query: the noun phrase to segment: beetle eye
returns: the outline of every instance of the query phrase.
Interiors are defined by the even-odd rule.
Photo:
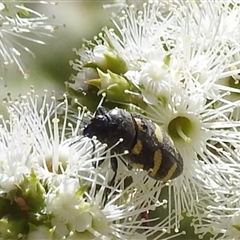
[[[97,119],[95,120],[100,120],[100,121],[104,119],[106,117],[103,115],[98,115],[92,120]]]
[[[98,114],[100,115],[96,115],[95,119],[96,119],[102,122],[110,122],[111,121],[111,117],[107,114]]]

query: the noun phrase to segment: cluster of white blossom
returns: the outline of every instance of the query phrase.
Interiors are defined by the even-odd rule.
[[[81,49],[76,51],[80,59],[72,62],[74,69],[78,71],[77,75],[73,77],[74,83],[67,83],[67,88],[85,96],[95,91],[98,95],[105,91],[107,100],[116,104],[122,103],[124,107],[135,106],[135,110],[141,109],[147,117],[157,123],[170,135],[182,157],[184,161],[184,170],[181,176],[167,184],[169,195],[169,215],[174,214],[173,228],[178,232],[183,215],[191,216],[193,220],[192,224],[195,229],[195,233],[202,237],[206,234],[210,233],[214,239],[240,239],[240,229],[239,211],[240,203],[239,191],[240,153],[240,123],[239,119],[240,93],[239,85],[240,63],[240,6],[238,1],[152,1],[143,5],[143,9],[136,9],[132,6],[127,7],[122,13],[113,20],[117,31],[105,28],[93,42],[86,42]]]
[[[168,216],[167,220],[163,219],[155,225],[150,224],[157,219],[148,219],[148,212],[166,204],[166,200],[158,201],[161,185],[148,178],[143,171],[136,174],[136,170],[127,170],[124,164],[119,160],[119,168],[125,168],[126,170],[118,173],[116,180],[112,183],[114,173],[111,166],[112,159],[121,155],[112,154],[106,146],[93,139],[82,136],[82,124],[87,121],[89,113],[86,108],[79,105],[77,121],[73,121],[70,116],[74,112],[70,110],[66,94],[63,101],[57,102],[55,95],[49,96],[46,91],[41,99],[33,90],[29,93],[15,101],[9,100],[5,102],[9,119],[5,120],[1,115],[0,138],[0,233],[0,239],[82,239],[147,239],[158,232],[154,239],[158,239],[166,234],[169,229],[169,222],[173,221],[174,215]],[[125,179],[133,179],[127,184]],[[174,235],[178,236],[185,232],[181,232]]]
[[[34,56],[34,53],[26,46],[25,46],[21,40],[33,42],[39,44],[45,44],[45,36],[51,36],[51,32],[54,31],[55,26],[52,24],[50,24],[49,18],[43,14],[38,12],[32,8],[23,4],[27,1],[0,1],[0,37],[1,41],[0,48],[0,64],[1,76],[2,78],[5,70],[12,66],[17,66],[18,70],[23,74],[25,78],[28,77],[28,74],[21,57],[23,51],[30,53]],[[49,0],[47,1],[39,1],[34,3],[52,3]],[[34,4],[32,3],[34,2],[28,1],[28,5]]]

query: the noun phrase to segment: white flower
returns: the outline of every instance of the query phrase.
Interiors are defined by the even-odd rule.
[[[47,36],[51,36],[50,32],[54,30],[53,26],[47,23],[48,19],[47,17],[32,9],[24,6],[24,2],[18,1],[19,2],[11,1],[3,1],[0,5],[0,17],[1,21],[0,34],[1,41],[0,54],[0,60],[1,72],[10,64],[14,63],[22,74],[26,77],[28,76],[27,72],[21,58],[22,51],[28,52],[34,55],[32,51],[27,47],[16,41],[16,39],[22,39],[28,41],[34,42],[40,44],[45,44],[44,40],[40,39],[40,37]]]
[[[62,233],[62,229],[59,230],[59,227],[57,222],[61,223],[63,223],[71,229],[74,229],[79,232],[83,232],[89,228],[92,224],[92,217],[90,213],[85,210],[89,208],[89,204],[85,203],[83,199],[77,195],[77,191],[80,187],[77,179],[73,179],[64,179],[57,188],[53,191],[48,193],[46,201],[46,205],[47,211],[55,216],[54,220],[54,224],[56,224],[56,233],[61,236],[62,234],[59,234],[59,231]],[[67,231],[63,236],[68,234]]]
[[[217,108],[207,108],[206,100],[202,94],[197,93],[197,89],[192,88],[192,94],[182,89],[176,89],[176,92],[172,93],[169,103],[165,106],[162,103],[157,106],[149,106],[149,110],[146,111],[147,115],[162,126],[171,136],[184,161],[184,169],[183,173],[178,179],[173,181],[169,186],[173,188],[173,193],[175,197],[175,204],[172,208],[179,213],[179,220],[183,211],[187,211],[191,215],[195,215],[196,219],[205,216],[198,213],[202,207],[197,205],[203,195],[211,201],[218,195],[217,192],[221,185],[226,185],[231,184],[229,177],[233,177],[232,172],[227,164],[231,161],[236,162],[239,157],[238,153],[234,151],[234,148],[239,148],[239,134],[237,130],[239,126],[239,122],[226,117],[239,106],[239,101],[233,103],[229,102]],[[221,171],[224,167],[226,171]]]
[[[111,44],[127,63],[130,69],[135,69],[141,67],[142,63],[148,62],[151,58],[153,54],[160,56],[163,56],[168,52],[164,50],[164,45],[165,43],[163,39],[167,38],[171,24],[173,24],[174,18],[170,17],[162,18],[160,11],[161,5],[157,4],[144,4],[143,11],[138,11],[132,6],[127,9],[124,14],[121,18],[116,19],[115,24],[121,35],[121,39],[112,31],[105,29],[105,33]],[[160,14],[160,21],[155,17]]]
[[[0,144],[2,153],[1,167],[1,207],[11,203],[16,210],[8,212],[3,217],[6,222],[4,234],[0,235],[4,238],[15,238],[19,234],[23,234],[28,239],[37,239],[42,236],[49,238],[82,239],[88,237],[92,239],[135,239],[139,231],[145,230],[142,234],[142,240],[150,237],[157,231],[161,231],[161,237],[166,236],[171,229],[169,222],[173,222],[174,216],[170,215],[167,219],[148,219],[148,211],[154,210],[158,207],[166,206],[167,200],[158,201],[158,199],[164,186],[148,177],[145,171],[134,169],[128,170],[120,159],[124,154],[114,154],[104,145],[99,143],[95,138],[91,139],[82,136],[81,129],[83,122],[87,121],[86,108],[79,110],[78,115],[79,121],[71,122],[70,111],[65,94],[63,101],[57,102],[55,96],[48,98],[47,91],[41,100],[33,91],[17,101],[6,103],[10,120],[7,127],[6,121],[2,120]],[[111,162],[113,157],[117,158],[119,166],[117,170],[116,179],[112,182],[114,174]],[[10,232],[12,224],[16,231]],[[16,220],[12,223],[10,216]],[[126,179],[130,180],[126,186]],[[24,230],[26,225],[29,231]],[[177,236],[184,233],[180,232]]]
[[[23,181],[23,176],[30,174],[31,169],[35,168],[35,163],[32,159],[32,155],[31,150],[32,142],[30,134],[26,132],[22,124],[13,113],[13,111],[9,109],[9,113],[11,116],[10,120],[6,121],[1,116],[0,138],[0,150],[1,154],[0,161],[0,182],[1,188],[0,192],[7,192],[11,190],[16,188],[16,186]]]
[[[184,171],[179,178],[168,182],[168,203],[169,215],[176,214],[173,222],[169,222],[178,232],[183,213],[194,218],[195,224],[199,223],[198,229],[202,236],[208,232],[213,233],[209,227],[199,226],[206,221],[210,225],[212,220],[218,227],[217,233],[224,232],[234,229],[235,235],[231,233],[224,235],[239,238],[233,223],[228,230],[223,228],[226,219],[230,219],[233,214],[238,211],[235,205],[221,205],[221,210],[230,211],[229,215],[224,213],[224,217],[218,219],[225,221],[223,225],[217,223],[217,218],[221,211],[215,214],[215,209],[219,210],[216,199],[222,199],[226,204],[229,196],[237,196],[232,198],[234,203],[239,202],[237,187],[239,187],[239,181],[237,176],[239,172],[240,144],[239,131],[240,127],[239,118],[239,78],[240,70],[239,53],[240,49],[239,40],[239,34],[240,20],[239,16],[240,6],[234,1],[189,1],[172,1],[162,5],[160,1],[152,1],[143,5],[143,10],[137,10],[133,7],[127,7],[122,15],[113,20],[120,35],[115,34],[113,30],[104,29],[104,34],[96,40],[93,48],[100,49],[111,46],[111,50],[124,61],[127,67],[125,72],[117,73],[128,82],[130,87],[125,89],[126,99],[130,94],[141,99],[144,103],[129,101],[130,104],[136,104],[147,117],[160,125],[171,137],[184,162]],[[132,170],[140,184],[136,185],[136,189],[142,188],[140,177],[145,172],[140,170]],[[153,189],[157,184],[147,181],[146,188]],[[107,93],[107,99],[111,102],[111,99]],[[95,56],[91,61],[99,58]],[[124,99],[117,99],[120,103]],[[110,83],[114,86],[114,80]]]

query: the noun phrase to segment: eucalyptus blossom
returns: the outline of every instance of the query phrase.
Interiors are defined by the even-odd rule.
[[[164,4],[159,1],[150,1],[141,8],[132,6],[127,7],[113,19],[116,30],[105,28],[92,42],[86,41],[82,49],[75,51],[79,57],[72,65],[78,71],[77,75],[72,77],[75,82],[67,85],[69,90],[75,90],[79,98],[92,93],[99,95],[105,92],[108,101],[124,107],[130,111],[138,111],[162,127],[170,136],[184,161],[184,170],[180,178],[167,182],[169,215],[174,214],[175,218],[174,223],[170,223],[178,232],[181,226],[181,221],[185,215],[192,217],[196,232],[201,237],[208,233],[227,238],[231,236],[237,238],[239,228],[235,217],[231,226],[232,232],[223,227],[226,221],[236,215],[238,211],[238,195],[236,190],[239,185],[237,178],[239,159],[239,93],[239,28],[240,24],[239,13],[239,4],[234,1],[190,1],[172,1]],[[95,75],[86,75],[81,79],[76,76],[93,70]],[[232,203],[228,206],[228,196],[236,196]],[[211,222],[215,223],[215,233],[211,227]],[[224,217],[217,216],[222,213]]]
[[[148,219],[148,212],[166,205],[167,200],[157,200],[163,186],[149,178],[143,170],[139,172],[135,169],[128,169],[121,159],[127,153],[115,154],[106,145],[101,143],[94,138],[89,138],[82,135],[82,129],[85,122],[91,117],[91,113],[77,101],[78,106],[78,114],[74,113],[68,104],[67,94],[63,96],[63,101],[57,102],[55,95],[48,95],[47,90],[41,99],[32,89],[30,93],[22,96],[16,101],[7,100],[5,103],[9,119],[1,118],[0,139],[1,162],[0,175],[0,199],[1,203],[0,236],[5,239],[87,239],[146,239],[158,232],[162,232],[156,239],[167,236],[171,229],[167,221],[173,221],[173,215],[163,218]],[[112,158],[117,158],[119,165],[116,177],[113,182],[114,172],[112,168]],[[126,185],[126,179],[131,180],[126,187]],[[174,235],[178,236],[185,233],[181,232]]]
[[[3,79],[3,73],[12,65],[18,69],[23,75],[26,79],[28,76],[28,72],[21,57],[24,52],[27,52],[34,56],[34,54],[27,46],[23,44],[21,40],[28,42],[32,42],[38,44],[45,44],[46,38],[52,36],[52,33],[56,27],[53,23],[51,23],[49,18],[43,14],[31,8],[24,5],[24,1],[0,1],[0,20],[1,24],[0,31],[1,42],[0,49],[0,62],[1,76]],[[44,3],[44,1],[39,1],[39,3]],[[45,1],[45,3],[50,3],[49,1]]]

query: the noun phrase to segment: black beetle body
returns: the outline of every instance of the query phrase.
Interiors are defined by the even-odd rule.
[[[169,135],[159,126],[141,114],[135,113],[130,113],[125,110],[115,108],[107,112],[103,107],[99,107],[91,121],[83,130],[83,135],[90,138],[94,136],[102,143],[106,143],[109,147],[115,145],[121,137],[123,141],[116,145],[113,150],[117,153],[123,153],[126,149],[129,152],[124,159],[132,166],[136,168],[140,168],[148,171],[148,175],[154,179],[166,182],[168,180],[178,177],[183,171],[183,159],[176,149]]]

